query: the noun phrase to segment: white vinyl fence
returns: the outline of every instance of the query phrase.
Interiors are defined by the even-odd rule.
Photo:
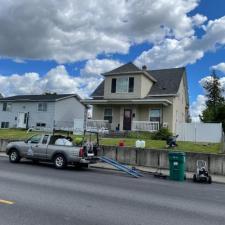
[[[222,124],[220,123],[179,123],[181,124],[177,124],[177,132],[176,132],[179,136],[177,140],[180,141],[203,142],[212,143],[219,143],[221,142],[223,133],[222,128]]]

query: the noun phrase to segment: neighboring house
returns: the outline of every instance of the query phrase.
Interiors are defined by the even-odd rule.
[[[175,132],[177,123],[187,122],[189,117],[189,103],[187,81],[185,68],[178,68],[155,70],[147,70],[146,65],[141,69],[131,63],[128,63],[118,68],[103,74],[104,80],[91,95],[92,99],[86,99],[82,101],[93,106],[93,115],[92,122],[95,120],[101,122],[105,120],[109,121],[112,130],[142,130],[153,131],[157,130],[162,126],[166,127],[168,126],[171,131]]]
[[[21,95],[3,98],[0,99],[0,124],[1,128],[47,128],[51,129],[56,128],[73,128],[75,118],[80,119],[84,119],[86,112],[86,108],[84,104],[80,102],[80,97],[75,94],[44,94],[42,95]]]

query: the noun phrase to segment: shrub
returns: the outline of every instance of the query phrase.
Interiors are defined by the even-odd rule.
[[[166,140],[170,137],[168,136],[172,136],[172,135],[171,131],[167,128],[161,128],[156,132],[155,132],[152,138],[155,140]]]

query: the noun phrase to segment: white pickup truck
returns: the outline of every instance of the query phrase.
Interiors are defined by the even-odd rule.
[[[82,142],[82,147],[76,146],[71,143],[71,146],[58,144],[56,143],[61,143],[56,140],[62,139],[62,143],[64,139],[66,144],[68,137],[60,135],[46,134],[37,134],[25,141],[10,142],[7,146],[6,151],[7,155],[9,155],[9,160],[11,163],[15,163],[19,162],[21,158],[31,159],[35,162],[42,161],[53,162],[56,168],[60,169],[64,168],[69,164],[83,166],[87,167],[91,163],[95,163],[97,160],[97,153],[99,145],[98,144],[98,135],[92,142],[89,138],[84,139],[83,144]]]

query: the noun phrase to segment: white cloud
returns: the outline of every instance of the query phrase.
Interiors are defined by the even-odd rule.
[[[201,115],[203,110],[205,109],[206,105],[205,106],[206,98],[204,95],[198,95],[196,99],[197,100],[193,102],[190,107],[190,115],[193,122],[199,122],[200,120],[199,115]]]
[[[22,94],[41,94],[45,92],[68,93],[76,93],[83,97],[88,97],[95,89],[103,79],[99,74],[110,70],[122,64],[120,62],[111,60],[104,60],[94,59],[87,62],[82,72],[81,76],[76,76],[73,74],[69,74],[64,65],[60,65],[54,68],[49,71],[43,76],[37,73],[26,73],[21,75],[15,74],[8,76],[0,75],[0,93],[4,94],[4,96],[8,96]]]
[[[220,63],[211,67],[212,69],[220,71],[224,73],[225,73],[225,63],[223,62],[221,63]]]
[[[207,83],[205,82],[211,82],[213,80],[212,76],[207,76],[203,78],[199,81],[199,83],[202,87],[203,86]],[[225,77],[220,77],[219,80],[219,82],[222,88],[225,90]],[[225,96],[225,93],[222,94]]]
[[[203,23],[207,21],[207,17],[203,15],[199,14],[196,14],[196,15],[192,17],[193,26],[194,25],[198,27],[202,25]]]
[[[118,67],[122,65],[122,63],[116,60],[104,59],[90,59],[92,60],[88,60],[84,68],[84,69],[81,70],[81,75],[84,76],[98,76],[105,72],[107,72]]]
[[[151,69],[169,68],[176,67],[180,67],[186,65],[190,63],[195,63],[197,59],[200,59],[204,55],[203,51],[202,51],[198,49],[193,49],[192,46],[193,42],[196,40],[195,37],[189,37],[181,40],[171,39],[166,39],[160,44],[153,46],[150,50],[146,51],[145,51],[136,59],[135,63],[140,66],[143,65],[147,65]]]
[[[174,38],[178,40],[195,35],[193,26],[199,25],[205,21],[205,16],[197,15],[192,17],[187,14],[198,6],[200,0],[144,0],[140,1],[134,0],[115,0],[111,1],[99,0],[88,0],[82,1],[78,0],[34,1],[26,0],[14,1],[10,0],[8,1],[1,1],[0,14],[0,56],[21,59],[30,59],[55,60],[59,62],[72,62],[78,60],[95,58],[97,54],[104,53],[128,53],[130,46],[136,43],[147,41],[154,43],[162,42],[166,37]]]
[[[136,63],[139,65],[147,64],[149,68],[155,69],[158,68],[162,68],[186,66],[188,64],[193,64],[204,56],[205,52],[213,50],[217,47],[225,44],[225,16],[218,19],[209,21],[206,25],[203,26],[205,33],[200,39],[195,36],[191,36],[183,38],[178,40],[173,38],[167,38],[161,42],[155,45],[147,51],[145,51],[136,59]],[[204,21],[203,17],[201,21]]]

